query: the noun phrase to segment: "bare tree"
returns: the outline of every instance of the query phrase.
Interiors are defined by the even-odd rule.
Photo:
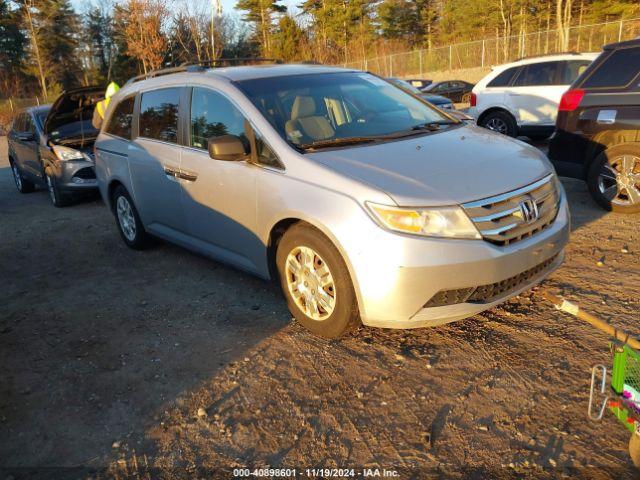
[[[168,13],[164,3],[160,0],[128,0],[124,11],[128,16],[125,26],[125,34],[127,49],[127,54],[141,61],[144,73],[159,68],[162,64],[167,46],[167,41],[162,31],[163,23]]]
[[[509,49],[510,45],[510,38],[512,30],[513,24],[513,3],[509,0],[499,0],[499,9],[502,22],[503,26],[503,51],[504,61],[508,60]]]
[[[558,48],[561,52],[567,50],[569,46],[569,28],[572,18],[572,6],[573,8],[572,0],[556,0],[556,24],[558,39]]]
[[[22,9],[29,35],[31,48],[35,62],[36,74],[43,98],[48,98],[48,87],[47,78],[49,70],[46,66],[41,50],[42,31],[42,27],[35,17],[35,13],[37,6],[35,0],[24,0],[22,3]]]

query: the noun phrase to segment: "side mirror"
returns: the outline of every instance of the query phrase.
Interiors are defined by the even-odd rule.
[[[226,161],[237,161],[246,160],[248,152],[241,138],[235,135],[224,135],[221,136],[209,138],[208,143],[208,149],[209,155],[212,159]]]

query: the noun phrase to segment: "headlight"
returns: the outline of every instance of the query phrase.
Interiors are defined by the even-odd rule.
[[[463,210],[458,206],[414,209],[381,205],[367,202],[367,206],[377,221],[383,226],[394,231],[416,235],[448,238],[481,239],[479,232]]]
[[[76,160],[84,160],[85,158],[84,154],[80,151],[67,147],[57,145],[53,145],[52,149],[57,158],[61,161]]]

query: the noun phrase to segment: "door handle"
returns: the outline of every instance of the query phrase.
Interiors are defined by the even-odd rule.
[[[194,182],[196,181],[198,177],[197,173],[193,172],[181,171],[179,174],[179,178],[189,182]]]
[[[166,167],[165,165],[164,169],[165,173],[170,180],[177,181],[180,179],[190,182],[195,182],[198,177],[197,173],[178,170],[171,167]]]
[[[174,169],[170,167],[165,166],[164,169],[165,175],[166,173],[167,178],[173,181],[178,181],[180,173],[179,170]]]

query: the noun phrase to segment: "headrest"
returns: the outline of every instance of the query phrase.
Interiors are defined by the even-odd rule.
[[[316,115],[316,109],[315,102],[313,98],[308,96],[297,96],[293,103],[291,115],[292,120],[299,118],[310,117]]]

